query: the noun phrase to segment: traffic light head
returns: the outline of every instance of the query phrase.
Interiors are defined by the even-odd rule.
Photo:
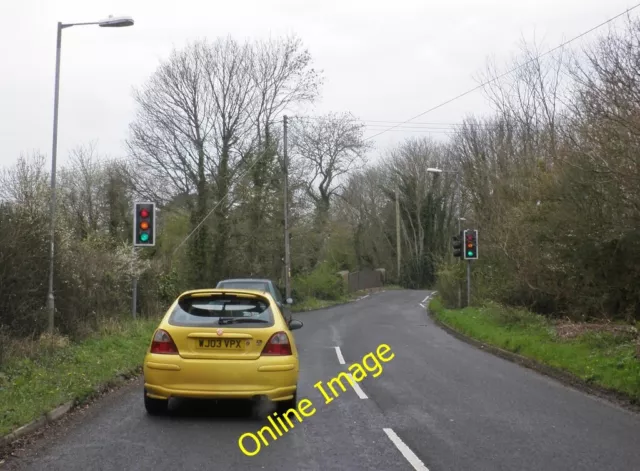
[[[155,203],[134,203],[134,246],[155,246]]]
[[[454,257],[462,257],[462,245],[463,235],[462,231],[457,235],[452,237],[452,243],[453,253]]]
[[[464,254],[463,258],[466,260],[473,260],[478,259],[478,243],[477,230],[464,230]]]

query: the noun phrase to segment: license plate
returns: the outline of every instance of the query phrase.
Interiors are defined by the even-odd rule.
[[[201,339],[197,341],[200,348],[230,349],[242,349],[243,343],[242,339]]]

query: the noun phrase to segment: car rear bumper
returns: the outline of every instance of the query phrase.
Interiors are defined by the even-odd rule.
[[[296,357],[274,357],[262,358],[258,361],[248,360],[234,360],[228,361],[184,359],[176,356],[148,354],[144,364],[144,387],[150,397],[160,399],[174,397],[216,399],[250,399],[256,396],[265,396],[274,401],[293,399],[298,379],[298,363]]]

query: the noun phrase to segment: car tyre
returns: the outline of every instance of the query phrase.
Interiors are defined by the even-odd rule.
[[[144,403],[146,411],[150,415],[157,416],[166,414],[168,410],[168,400],[164,399],[157,399],[148,397],[145,389],[144,396]]]

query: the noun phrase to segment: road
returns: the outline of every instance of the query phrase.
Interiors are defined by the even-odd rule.
[[[306,324],[295,334],[301,357],[300,399],[308,397],[318,411],[252,457],[245,456],[238,447],[238,439],[244,432],[255,432],[264,425],[249,417],[246,408],[193,401],[178,403],[169,417],[153,418],[144,413],[140,384],[130,385],[101,401],[63,431],[36,444],[18,459],[6,463],[10,469],[47,470],[204,470],[373,470],[492,470],[640,470],[640,417],[463,343],[433,325],[420,305],[429,293],[416,291],[390,291],[372,295],[355,303],[326,310],[295,315]],[[382,344],[389,345],[395,357],[385,365],[381,376],[365,378],[356,390],[350,388],[328,405],[313,385],[321,379],[324,383]]]

